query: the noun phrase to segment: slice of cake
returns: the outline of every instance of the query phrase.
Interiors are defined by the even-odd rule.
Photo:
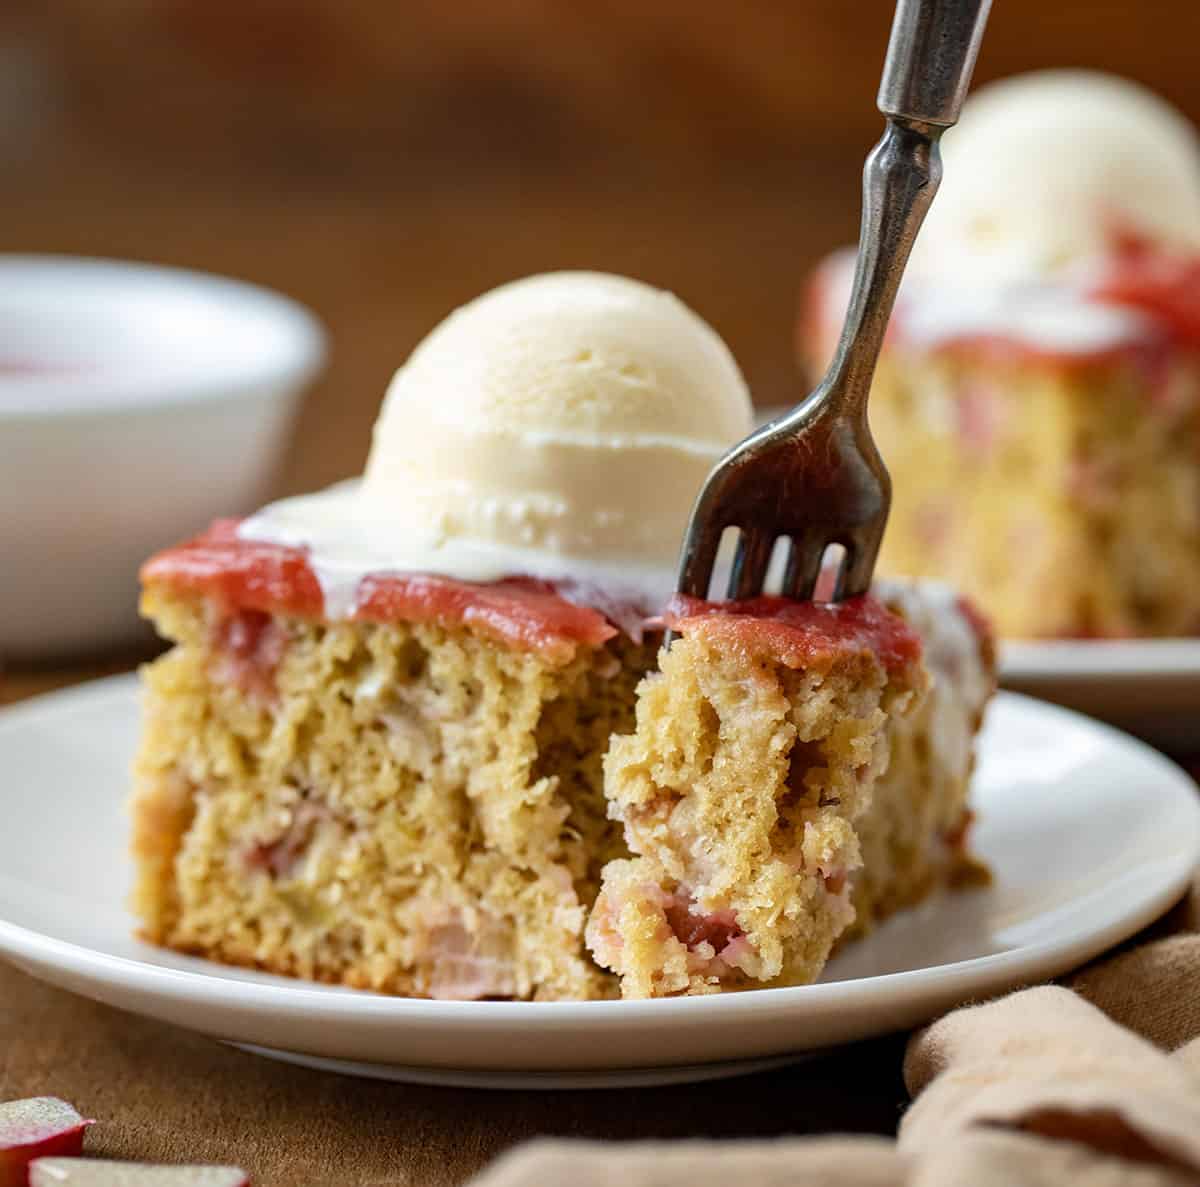
[[[547,583],[517,580],[476,587],[444,578],[382,576],[372,579],[350,620],[324,620],[316,580],[302,551],[240,539],[231,520],[145,565],[143,608],[176,646],[145,671],[145,722],[133,804],[137,910],[148,940],[226,962],[387,992],[438,997],[584,998],[612,995],[614,970],[627,997],[803,982],[817,977],[837,938],[961,878],[968,869],[966,796],[975,732],[994,681],[988,634],[954,598],[935,587],[886,586],[883,596],[834,605],[766,600],[730,607],[694,604],[670,619],[681,636],[653,672],[658,635],[634,639],[595,611],[568,602]]]
[[[1200,632],[1200,159],[1195,132],[1180,115],[1134,84],[1081,72],[1050,72],[993,84],[968,99],[960,125],[944,137],[945,181],[913,252],[871,392],[871,427],[894,480],[894,501],[880,561],[883,572],[942,578],[980,602],[1002,634],[1016,637],[1170,635]],[[847,300],[854,259],[840,252],[819,269],[801,319],[801,351],[814,370],[831,354]]]
[[[389,389],[363,481],[280,502],[243,521],[227,520],[144,565],[142,609],[174,647],[144,670],[144,727],[132,802],[137,911],[147,940],[215,960],[376,991],[443,998],[575,999],[735,988],[815,978],[839,935],[956,877],[966,831],[965,790],[986,677],[967,678],[988,662],[985,643],[971,631],[964,661],[939,661],[942,633],[960,630],[958,605],[915,590],[831,606],[767,601],[760,606],[675,608],[679,642],[658,654],[676,552],[694,493],[717,456],[751,426],[749,396],[729,352],[706,324],[668,295],[616,277],[566,273],[508,285],[456,313],[419,346]],[[652,899],[655,949],[630,932],[623,890]]]
[[[143,610],[175,647],[144,671],[144,732],[136,767],[133,844],[139,870],[134,905],[148,939],[176,949],[265,970],[393,993],[466,998],[603,996],[606,981],[583,952],[581,937],[603,863],[623,849],[617,827],[606,819],[600,763],[611,732],[631,727],[635,683],[653,662],[654,646],[619,633],[599,612],[567,603],[543,583],[518,580],[480,587],[434,577],[372,578],[350,620],[330,621],[322,614],[319,588],[302,552],[240,539],[229,522],[145,565]]]
[[[599,963],[618,972],[625,997],[645,997],[807,982],[817,978],[838,938],[959,878],[966,866],[967,790],[975,733],[995,680],[988,636],[963,608],[937,590],[897,587],[884,593],[898,614],[869,597],[838,604],[805,604],[770,598],[732,605],[680,602],[670,620],[679,637],[639,688],[636,731],[614,740],[606,761],[606,793],[634,857],[605,866],[602,887],[588,926],[588,945]],[[923,634],[930,664],[921,663]]]

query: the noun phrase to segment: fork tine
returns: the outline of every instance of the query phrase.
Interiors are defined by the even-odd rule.
[[[677,584],[678,592],[700,599],[707,599],[723,529],[714,527],[694,518],[690,525],[685,540]]]
[[[857,554],[849,544],[843,545],[844,553],[837,559],[832,588],[830,597],[834,601],[842,601],[846,596],[847,578],[852,556]]]
[[[762,593],[774,543],[772,537],[758,530],[742,528],[740,534],[728,587],[728,598],[740,600],[756,597]]]
[[[846,555],[840,568],[835,595],[836,600],[865,594],[869,589],[881,540],[881,532],[874,524],[858,530],[845,540]]]
[[[793,538],[788,556],[782,588],[782,596],[798,600],[811,600],[820,572],[820,565],[825,549],[824,538],[808,534]]]

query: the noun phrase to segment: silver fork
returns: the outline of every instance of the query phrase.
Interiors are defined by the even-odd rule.
[[[899,282],[914,239],[937,188],[941,172],[938,144],[941,133],[956,122],[970,78],[992,0],[898,0],[877,102],[887,120],[886,131],[865,162],[863,210],[856,270],[848,311],[834,359],[819,386],[793,410],[761,428],[727,453],[710,473],[692,511],[682,551],[677,583],[679,593],[707,598],[721,537],[727,527],[740,529],[726,597],[741,600],[760,595],[777,539],[789,540],[782,590],[788,598],[811,599],[827,548],[837,543],[846,550],[834,585],[834,600],[861,594],[869,587],[890,505],[892,483],[867,426],[867,399],[878,355]]]

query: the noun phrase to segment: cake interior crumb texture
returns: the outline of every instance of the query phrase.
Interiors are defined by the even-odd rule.
[[[906,712],[914,690],[891,683],[879,662],[869,652],[811,670],[793,671],[755,653],[722,647],[699,632],[687,632],[663,655],[661,671],[646,678],[638,700],[636,731],[614,742],[607,764],[610,793],[635,858],[609,865],[587,935],[596,958],[619,973],[626,996],[643,997],[763,984],[809,982],[820,972],[835,941],[854,918],[849,875],[862,865],[855,824],[887,759],[885,731],[889,713]]]
[[[990,656],[983,654],[976,630],[950,595],[932,589],[921,596],[897,584],[884,597],[923,636],[926,665],[889,669],[869,650],[830,651],[796,670],[769,651],[730,645],[702,619],[681,624],[681,637],[640,687],[635,732],[614,740],[606,761],[606,791],[635,857],[608,865],[589,924],[588,939],[597,960],[620,973],[625,996],[642,997],[810,982],[818,976],[839,939],[866,932],[874,921],[925,896],[938,885],[979,880],[983,871],[964,850],[973,741],[993,682]]]
[[[419,623],[319,622],[284,614],[229,609],[206,597],[148,582],[142,607],[174,647],[144,669],[144,726],[132,800],[136,911],[149,941],[228,963],[389,993],[444,998],[578,999],[704,992],[812,980],[838,940],[972,869],[964,844],[973,738],[993,681],[990,651],[951,600],[896,586],[890,600],[925,639],[926,664],[899,675],[862,651],[797,670],[719,646],[699,631],[686,635],[658,664],[657,639],[616,638],[552,657],[506,645],[466,627]]]
[[[1039,358],[908,351],[896,345],[883,355],[873,390],[872,425],[895,481],[895,499],[879,562],[885,572],[942,578],[982,603],[1002,637],[1108,637],[1189,635],[1200,632],[1200,353],[1183,351],[1151,366],[1138,357],[1097,360],[1087,365],[1058,366]]]
[[[135,901],[149,939],[175,948],[265,970],[393,993],[451,997],[603,997],[612,986],[582,951],[582,927],[605,860],[622,851],[618,826],[606,818],[600,761],[609,735],[630,726],[635,685],[653,653],[622,638],[555,667],[533,653],[502,647],[467,630],[427,625],[321,624],[251,612],[223,618],[210,602],[149,594],[145,606],[176,647],[146,669],[145,730],[136,769],[135,848],[140,870]]]

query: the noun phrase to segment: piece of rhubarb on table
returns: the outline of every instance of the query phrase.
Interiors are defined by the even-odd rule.
[[[237,1167],[208,1165],[162,1165],[94,1159],[48,1157],[39,1159],[30,1166],[29,1187],[249,1187],[250,1180],[246,1172]]]
[[[0,1102],[0,1187],[27,1187],[30,1162],[41,1157],[79,1155],[82,1150],[84,1131],[94,1122],[84,1118],[67,1102],[53,1096]]]

